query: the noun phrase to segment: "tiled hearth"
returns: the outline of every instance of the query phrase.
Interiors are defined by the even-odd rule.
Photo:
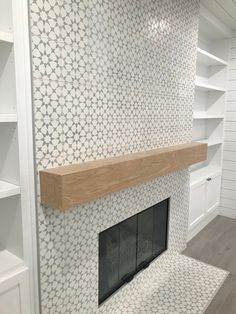
[[[228,274],[227,272],[203,263],[182,255],[178,253],[169,251],[161,256],[143,272],[138,275],[135,280],[127,285],[120,291],[105,302],[96,313],[109,314],[182,314],[203,314],[209,304]]]

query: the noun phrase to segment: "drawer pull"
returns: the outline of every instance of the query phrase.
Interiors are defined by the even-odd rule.
[[[211,178],[207,178],[207,181],[211,181],[213,179]]]

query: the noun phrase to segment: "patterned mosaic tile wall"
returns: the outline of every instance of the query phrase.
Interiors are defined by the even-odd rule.
[[[35,127],[36,161],[38,169],[102,158],[156,148],[191,141],[197,35],[198,27],[199,0],[31,0],[31,22]],[[189,190],[189,179],[188,170],[183,170],[129,189],[119,192],[64,213],[38,206],[39,226],[40,274],[41,278],[42,314],[97,313],[97,296],[98,232],[166,198],[171,196],[170,232],[169,245],[170,249],[180,251],[184,248],[186,240]]]

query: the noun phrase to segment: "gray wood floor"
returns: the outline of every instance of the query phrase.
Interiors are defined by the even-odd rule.
[[[215,297],[205,313],[208,314],[236,314],[236,219],[231,219],[220,216],[218,216],[194,238],[189,242],[187,248],[183,253],[188,256],[190,256],[199,260],[223,269],[228,270],[230,274]]]

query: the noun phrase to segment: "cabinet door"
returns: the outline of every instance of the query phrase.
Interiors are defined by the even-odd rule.
[[[191,229],[203,218],[205,213],[206,203],[205,197],[206,193],[205,188],[206,190],[206,185],[204,181],[191,186],[190,191],[190,199],[189,218],[189,229]]]
[[[206,189],[206,209],[207,213],[211,212],[214,209],[219,205],[220,199],[221,180],[221,176],[219,175],[215,176],[213,176],[208,178],[207,180]]]
[[[0,280],[0,314],[32,314],[33,312],[30,305],[30,296],[28,280],[28,269],[24,266],[19,268],[19,270],[14,271],[6,276],[4,280]]]
[[[21,310],[20,291],[19,286],[17,285],[14,287],[13,287],[7,291],[6,291],[1,294],[0,295],[0,313],[3,314],[23,314]]]

